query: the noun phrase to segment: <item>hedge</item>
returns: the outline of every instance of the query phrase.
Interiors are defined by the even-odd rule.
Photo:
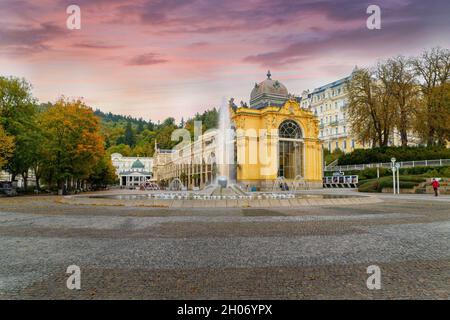
[[[450,149],[443,147],[377,147],[379,148],[363,149],[357,149],[350,153],[340,156],[338,161],[339,165],[343,165],[390,162],[392,157],[395,157],[399,161],[412,161],[442,159],[450,159]]]
[[[392,188],[393,180],[392,182],[392,177],[387,176],[379,179],[373,179],[363,180],[359,182],[358,187],[358,192],[382,192],[382,188]],[[426,178],[418,176],[404,176],[400,175],[400,188],[407,189],[411,189],[418,185],[422,182],[426,182]]]

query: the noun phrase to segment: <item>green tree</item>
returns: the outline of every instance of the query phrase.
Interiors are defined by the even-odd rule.
[[[132,150],[129,145],[123,144],[117,144],[119,145],[112,146],[109,148],[108,149],[108,153],[111,154],[115,153],[119,153],[124,156],[131,156],[132,154]]]
[[[132,147],[136,144],[136,140],[134,132],[132,127],[131,122],[128,122],[126,128],[125,127],[124,139],[124,143],[131,147]]]
[[[24,180],[25,188],[27,187],[28,171],[32,165],[32,161],[36,158],[35,149],[36,143],[34,140],[35,133],[37,129],[36,122],[37,107],[36,102],[31,93],[31,84],[24,79],[13,77],[0,77],[0,120],[7,134],[14,137],[15,141],[15,151],[5,167],[12,174],[13,180],[17,175],[21,174]]]
[[[117,180],[117,176],[115,173],[115,168],[112,164],[110,156],[106,154],[97,162],[92,171],[88,179],[91,185],[95,188],[101,188],[105,187],[110,184],[114,184]]]
[[[141,118],[140,120],[137,127],[136,133],[139,134],[143,132],[144,128],[143,120]]]

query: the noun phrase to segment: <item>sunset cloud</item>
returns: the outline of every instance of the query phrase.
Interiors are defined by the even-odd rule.
[[[64,29],[52,23],[42,23],[35,27],[27,26],[16,26],[0,28],[0,45],[1,49],[5,50],[17,48],[21,48],[21,50],[28,50],[31,54],[33,50],[41,51],[40,49],[46,49],[50,48],[52,41],[64,34]]]
[[[167,60],[160,58],[158,54],[152,53],[147,53],[145,54],[139,55],[128,60],[127,63],[128,65],[137,66],[141,66],[158,64],[167,62]]]
[[[0,4],[0,66],[3,75],[23,76],[32,81],[36,96],[43,101],[51,100],[61,94],[85,97],[87,102],[108,111],[161,120],[167,116],[184,117],[217,105],[225,96],[247,101],[254,82],[263,80],[267,69],[271,69],[274,78],[283,82],[293,94],[348,75],[355,65],[372,65],[379,59],[400,54],[411,56],[433,46],[450,47],[450,18],[450,2],[446,0],[427,2],[419,0],[380,0],[376,2],[381,8],[382,30],[370,30],[366,29],[367,7],[373,1],[359,0],[252,0],[246,1],[224,0],[42,0],[38,3],[31,0],[2,0]],[[66,29],[66,7],[76,3],[81,9],[81,30]]]

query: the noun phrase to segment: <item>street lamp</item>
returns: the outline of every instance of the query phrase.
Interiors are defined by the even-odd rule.
[[[396,163],[395,166],[397,170],[396,169],[397,175],[397,194],[400,194],[400,190],[399,175],[400,163]]]
[[[396,165],[395,167],[396,158],[394,157],[391,158],[392,165],[393,181],[393,193],[395,196],[396,192],[396,176],[395,178]]]

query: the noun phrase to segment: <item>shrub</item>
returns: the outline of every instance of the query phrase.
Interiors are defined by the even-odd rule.
[[[442,177],[448,177],[446,178],[450,177],[450,167],[443,167],[439,168],[439,176]]]
[[[381,181],[380,182],[378,185],[377,191],[382,193],[382,189],[385,188],[393,188],[393,183],[392,179],[389,179]],[[418,185],[420,183],[418,182],[408,181],[404,181],[400,180],[400,189],[411,189]]]
[[[345,154],[340,157],[338,161],[340,165],[358,164],[371,163],[390,162],[391,157],[395,157],[399,161],[427,160],[440,159],[450,159],[450,149],[443,147],[377,147],[379,148],[363,149],[357,149],[350,153]]]
[[[358,191],[361,192],[377,192],[378,186],[379,183],[377,179],[371,179],[369,180],[361,181],[358,186]]]
[[[392,177],[386,176],[379,179],[373,179],[363,180],[359,182],[358,187],[358,191],[363,192],[382,192],[382,188],[392,188],[393,184]],[[400,176],[400,188],[409,189],[413,188],[426,180],[424,177],[414,176]]]

